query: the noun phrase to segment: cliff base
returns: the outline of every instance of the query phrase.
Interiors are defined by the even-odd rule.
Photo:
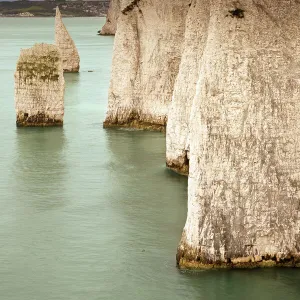
[[[63,126],[63,120],[59,119],[56,119],[55,117],[42,113],[35,114],[30,116],[26,113],[19,112],[16,117],[16,123],[17,127],[40,127],[59,126]]]
[[[113,123],[105,121],[103,124],[103,128],[129,128],[137,130],[152,131],[156,131],[165,132],[166,127],[165,125],[155,124],[135,120],[122,124],[117,123]]]
[[[199,261],[189,261],[181,258],[178,263],[178,267],[183,270],[198,270],[221,269],[247,269],[264,268],[277,267],[300,268],[300,259],[296,257],[292,257],[288,259],[278,261],[274,258],[268,259],[262,259],[259,261],[255,261],[255,257],[242,257],[234,260],[234,262],[229,262],[203,263]]]
[[[175,160],[167,159],[166,166],[166,167],[175,172],[181,175],[188,176],[189,172],[189,161],[187,159],[182,163],[177,160]]]

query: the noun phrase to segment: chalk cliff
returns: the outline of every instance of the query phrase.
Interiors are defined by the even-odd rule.
[[[180,268],[232,268],[282,266],[300,267],[300,91],[300,2],[296,0],[286,1],[278,0],[252,1],[212,0],[160,1],[134,0],[122,6],[115,43],[112,76],[109,95],[109,107],[104,126],[125,126],[141,128],[163,128],[168,118],[167,135],[167,165],[176,171],[185,174],[189,173],[188,202],[188,215],[177,254],[177,263]]]
[[[16,121],[17,126],[59,126],[63,125],[64,107],[64,79],[63,74],[62,61],[59,50],[56,45],[41,44],[37,44],[29,49],[22,50],[17,63],[17,68],[15,74],[15,95]]]
[[[106,22],[102,28],[99,32],[100,35],[115,35],[117,27],[117,22],[118,16],[120,12],[120,0],[110,0],[110,3],[106,19]]]
[[[63,63],[63,66],[64,72],[79,72],[80,64],[80,58],[77,49],[73,40],[67,30],[62,20],[62,17],[59,9],[57,6],[56,10],[55,25],[55,42],[59,49],[60,49]]]
[[[173,97],[168,116],[168,121],[166,139],[166,150],[167,166],[177,172],[181,174],[187,175],[189,168],[189,144],[188,139],[190,115],[191,108],[196,91],[196,86],[199,76],[199,66],[206,42],[208,31],[208,22],[204,22],[202,18],[209,14],[208,5],[201,1],[192,1],[190,7],[186,20],[183,52],[178,75],[174,86]]]
[[[195,49],[200,59],[195,96],[192,102],[190,115],[182,108],[179,116],[175,115],[180,104],[174,103],[172,122],[179,123],[183,120],[176,130],[176,124],[172,124],[169,133],[175,135],[173,139],[175,160],[182,157],[188,140],[190,163],[188,187],[188,215],[177,256],[178,265],[183,268],[291,266],[300,266],[300,118],[300,55],[300,6],[299,1],[266,0],[262,2],[256,1],[243,1],[199,0],[193,2],[199,5],[198,17],[202,23],[200,29],[208,31],[200,34],[205,44],[200,43]],[[191,98],[194,90],[194,73],[186,96],[181,97],[183,106],[186,100]],[[174,141],[183,132],[182,142],[176,143]],[[179,82],[174,98],[181,92]],[[195,32],[200,28],[195,21]],[[188,59],[183,69],[191,64]],[[187,74],[182,81],[185,86]],[[186,126],[188,117],[190,121],[186,131]]]
[[[109,94],[108,112],[104,123],[104,127],[118,126],[148,129],[164,130],[166,123],[169,106],[171,102],[174,85],[180,64],[182,49],[182,43],[178,42],[183,40],[185,19],[189,6],[189,0],[170,0],[166,1],[154,0],[136,0],[134,1],[123,1],[121,5],[121,12],[118,19],[118,28],[115,39],[112,72]]]

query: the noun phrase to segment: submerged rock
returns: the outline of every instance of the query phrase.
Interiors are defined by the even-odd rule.
[[[29,49],[22,50],[17,64],[17,68],[15,74],[15,95],[16,121],[17,126],[62,126],[64,113],[64,83],[62,63],[59,49],[55,45],[41,44],[37,44]]]
[[[111,81],[110,85],[108,111],[103,127],[118,126],[146,129],[164,130],[166,124],[168,109],[171,101],[175,80],[177,75],[181,57],[182,45],[179,41],[183,41],[185,19],[189,6],[189,1],[183,0],[153,1],[140,0],[136,1],[124,1],[118,20],[118,28],[115,39]]]
[[[77,49],[73,40],[67,30],[62,20],[61,14],[59,9],[57,6],[56,10],[55,25],[55,42],[59,49],[60,49],[62,58],[64,72],[79,72],[80,64],[80,58]]]
[[[201,27],[195,21],[194,31],[204,31],[199,33],[204,44],[200,43],[195,50],[200,59],[195,96],[192,103],[189,121],[188,146],[185,145],[186,131],[181,130],[184,134],[184,142],[175,144],[178,150],[190,150],[190,166],[188,188],[188,215],[177,257],[178,265],[182,268],[217,268],[224,267],[235,268],[283,266],[300,267],[300,129],[299,122],[300,116],[299,61],[300,45],[300,4],[296,1],[266,0],[263,4],[247,1],[232,2],[197,0],[198,16],[202,23]],[[181,115],[185,123],[189,114],[181,110]],[[181,116],[172,116],[178,125]],[[181,68],[191,66],[190,61]],[[176,124],[172,124],[174,134]],[[183,106],[187,98],[183,97]]]
[[[106,19],[106,22],[102,28],[98,33],[100,34],[98,35],[115,35],[117,28],[117,22],[118,16],[120,12],[120,0],[110,0],[110,3]]]

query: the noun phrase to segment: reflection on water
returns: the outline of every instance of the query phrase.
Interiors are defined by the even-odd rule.
[[[68,74],[64,74],[66,88],[65,89],[65,106],[68,106],[70,110],[71,109],[80,103],[80,73],[66,73]],[[64,112],[68,114],[69,111]]]
[[[46,210],[50,207],[60,205],[64,200],[65,196],[64,194],[65,188],[64,184],[68,175],[68,170],[65,161],[65,152],[64,152],[66,140],[65,140],[63,128],[18,128],[16,137],[17,143],[16,151],[17,155],[13,167],[13,175],[15,179],[15,195],[17,200],[22,202],[24,206],[29,207],[35,206],[38,209]]]
[[[67,26],[75,40],[81,56],[81,74],[66,74],[64,128],[16,128],[15,123],[13,79],[14,68],[20,49],[31,46],[34,42],[53,41],[53,22],[52,18],[38,19],[0,18],[0,80],[1,84],[0,107],[0,205],[1,209],[0,228],[0,300],[58,300],[139,299],[172,300],[176,299],[217,300],[261,299],[266,300],[299,300],[300,270],[213,271],[194,273],[181,273],[175,266],[175,253],[186,217],[187,179],[171,172],[165,168],[165,137],[162,133],[122,130],[103,130],[101,123],[105,117],[113,41],[112,37],[99,37],[95,34],[104,20],[79,18],[65,19]]]

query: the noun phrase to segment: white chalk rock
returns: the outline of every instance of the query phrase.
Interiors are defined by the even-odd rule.
[[[60,49],[63,63],[63,68],[64,72],[79,72],[80,64],[80,58],[77,49],[73,40],[67,30],[62,20],[62,17],[59,9],[57,6],[56,10],[55,25],[55,42],[59,49]]]
[[[183,268],[279,266],[300,266],[300,103],[300,58],[300,5],[298,1],[265,0],[262,4],[251,1],[217,1],[199,0],[199,5],[206,9],[200,9],[199,17],[207,31],[205,46],[199,44],[200,65],[195,96],[190,114],[189,135],[190,166],[188,188],[188,215],[177,257],[178,265]]]
[[[117,28],[117,24],[118,16],[120,12],[120,0],[110,0],[110,2],[108,12],[106,17],[106,21],[99,33],[101,35],[115,35]]]
[[[64,113],[64,82],[62,63],[59,49],[55,45],[41,44],[37,44],[29,49],[22,50],[17,64],[17,68],[15,74],[15,102],[17,126],[62,126]]]
[[[110,85],[108,110],[104,127],[117,126],[164,130],[167,120],[167,115],[172,96],[175,81],[178,71],[181,58],[185,19],[189,6],[189,1],[183,0],[153,1],[142,0],[124,2],[118,20],[118,28],[115,39],[111,81]]]

